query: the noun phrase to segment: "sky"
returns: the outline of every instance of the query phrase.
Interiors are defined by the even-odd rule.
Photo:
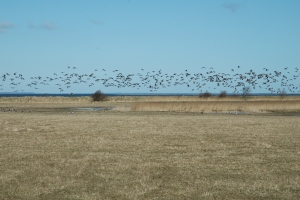
[[[300,0],[253,0],[249,1],[241,0],[232,1],[228,0],[142,0],[66,0],[62,1],[56,0],[47,1],[33,0],[28,1],[18,0],[0,0],[0,76],[0,92],[11,92],[16,91],[46,93],[89,93],[99,90],[108,93],[119,92],[124,93],[149,92],[149,85],[141,88],[105,86],[101,81],[95,82],[96,78],[115,77],[117,73],[112,71],[124,74],[135,74],[134,80],[138,82],[137,72],[146,77],[147,72],[166,74],[182,73],[197,74],[212,69],[217,73],[245,73],[251,70],[257,73],[265,73],[264,67],[272,71],[289,72],[289,77],[298,76],[299,72],[295,69],[300,67]],[[58,87],[66,82],[57,79],[48,84],[41,84],[42,80],[63,76],[70,73],[93,75],[85,78],[86,83],[78,84],[74,83],[75,77],[72,77],[68,88]],[[192,84],[179,84],[156,89],[155,92],[171,93],[197,92],[201,91]],[[220,88],[209,83],[201,89],[216,92],[224,89],[231,93],[232,88]],[[256,87],[253,92],[269,92],[265,89]],[[295,84],[300,83],[300,78],[290,80]],[[274,83],[276,88],[280,87],[279,83]],[[32,81],[36,81],[36,85],[32,85]],[[2,78],[7,72],[6,79]]]

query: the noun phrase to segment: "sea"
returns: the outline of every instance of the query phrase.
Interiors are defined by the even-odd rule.
[[[91,93],[41,93],[18,93],[2,92],[1,94],[0,92],[0,97],[44,97],[48,96],[53,97],[81,97],[90,96],[93,94]],[[106,95],[110,97],[119,96],[197,96],[200,94],[198,93],[105,93]],[[279,94],[273,93],[252,93],[247,96],[279,96]],[[286,96],[300,96],[300,94],[292,93],[294,94],[286,94]],[[233,94],[227,93],[228,96],[234,95],[241,96],[241,94]],[[218,93],[212,93],[212,96],[216,96],[220,94]]]

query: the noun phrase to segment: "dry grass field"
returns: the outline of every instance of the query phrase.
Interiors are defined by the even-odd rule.
[[[88,98],[38,97],[26,97],[22,98],[0,98],[0,199],[133,199],[300,199],[300,97],[274,98],[249,98],[247,102],[237,98],[220,98],[202,99],[191,97],[115,97],[106,102],[91,103]],[[73,108],[96,108],[105,107],[110,109],[98,110],[82,110]],[[228,114],[229,110],[246,112],[243,114]]]

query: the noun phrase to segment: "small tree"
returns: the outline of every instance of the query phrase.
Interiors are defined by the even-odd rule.
[[[207,91],[204,93],[200,93],[199,96],[201,98],[208,98],[212,96],[212,94]]]
[[[223,91],[217,96],[222,98],[227,97],[227,92],[225,91]]]
[[[243,88],[243,92],[242,95],[246,102],[248,98],[248,97],[250,94],[251,88],[248,86]]]
[[[287,94],[284,88],[283,90],[279,89],[278,89],[278,93],[281,98],[284,99],[282,98],[286,97]]]
[[[107,99],[107,95],[106,95],[99,90],[97,91],[91,95],[92,100],[93,102],[100,101],[105,101]]]

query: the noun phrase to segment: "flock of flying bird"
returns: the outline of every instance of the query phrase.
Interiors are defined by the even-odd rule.
[[[58,91],[66,93],[73,88],[75,84],[83,85],[87,87],[98,86],[104,85],[105,87],[130,88],[134,88],[138,89],[143,88],[148,88],[151,93],[157,91],[161,88],[164,88],[176,86],[185,86],[191,90],[189,91],[202,92],[209,89],[220,87],[224,90],[227,88],[236,94],[243,91],[244,87],[249,87],[255,90],[257,88],[268,91],[272,93],[279,93],[285,88],[287,93],[300,93],[300,81],[298,81],[300,74],[299,70],[297,67],[290,70],[288,67],[284,68],[282,72],[276,71],[272,71],[271,69],[263,68],[262,73],[257,73],[252,70],[244,73],[237,73],[241,69],[240,65],[233,69],[230,69],[229,73],[218,73],[212,68],[208,68],[202,67],[198,73],[190,73],[187,69],[180,73],[165,73],[161,70],[155,71],[146,71],[140,68],[140,72],[136,74],[124,74],[117,70],[112,70],[110,73],[114,76],[107,76],[108,70],[104,69],[95,69],[92,73],[83,74],[77,73],[77,68],[68,66],[65,72],[55,73],[50,77],[35,76],[28,78],[17,72],[11,73],[5,73],[1,75],[0,84],[0,92],[6,92],[3,87],[8,85],[12,92],[24,92],[24,86],[31,90],[37,90],[42,86],[51,85],[56,87]],[[98,77],[99,72],[102,77]]]

